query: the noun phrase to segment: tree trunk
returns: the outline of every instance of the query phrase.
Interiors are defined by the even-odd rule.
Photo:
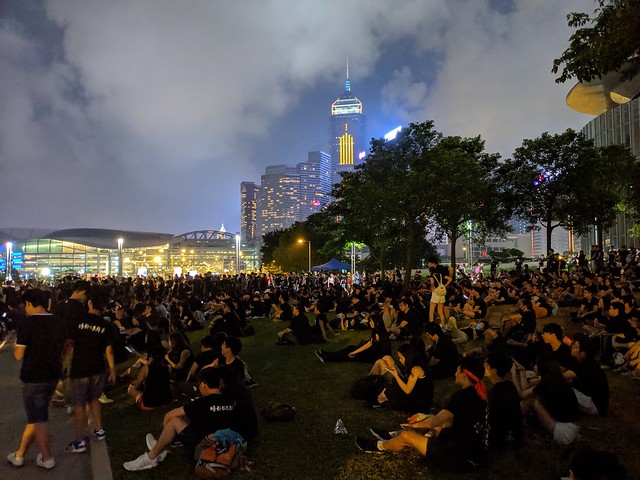
[[[552,239],[551,241],[552,233],[553,229],[555,228],[552,224],[552,220],[548,219],[546,223],[546,248],[545,255],[543,256],[547,257],[550,249],[551,249]]]
[[[451,266],[453,269],[452,282],[455,282],[457,269],[456,266],[456,241],[457,237],[452,239],[452,235],[449,239],[451,247],[451,254],[450,252],[451,260]]]
[[[415,222],[411,222],[409,226],[408,225],[407,240],[406,256],[405,265],[405,275],[403,284],[405,291],[409,290],[411,278],[411,270],[413,263],[414,252],[415,246],[415,234],[416,226]]]

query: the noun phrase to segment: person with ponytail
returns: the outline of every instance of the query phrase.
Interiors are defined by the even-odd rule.
[[[410,417],[407,423],[401,424],[402,428],[395,436],[373,431],[377,441],[362,437],[356,437],[356,445],[365,452],[381,454],[385,451],[400,451],[407,447],[412,447],[423,455],[433,456],[455,468],[474,468],[484,463],[488,445],[488,418],[487,391],[483,381],[484,367],[479,359],[471,357],[462,358],[455,374],[456,385],[462,388],[452,395],[444,409],[434,416],[420,414]]]

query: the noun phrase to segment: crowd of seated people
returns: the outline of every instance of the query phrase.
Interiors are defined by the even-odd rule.
[[[596,274],[583,265],[570,272],[550,269],[494,272],[491,278],[461,276],[447,285],[443,308],[446,323],[440,323],[439,306],[435,321],[429,322],[430,300],[436,285],[420,275],[412,280],[410,289],[405,291],[401,275],[361,275],[359,284],[349,283],[344,276],[247,275],[222,277],[210,276],[181,279],[93,280],[93,287],[105,290],[111,300],[104,314],[112,320],[114,344],[133,351],[140,358],[128,374],[131,382],[129,393],[141,410],[167,404],[181,393],[198,394],[202,369],[228,367],[237,385],[253,384],[246,365],[239,359],[241,336],[250,319],[265,317],[284,324],[276,342],[287,345],[325,342],[341,331],[369,329],[370,338],[339,350],[326,348],[315,351],[321,362],[361,361],[371,363],[371,374],[384,377],[384,385],[373,403],[417,414],[429,415],[437,379],[453,378],[474,404],[477,416],[484,407],[488,424],[498,421],[490,411],[504,411],[517,403],[523,414],[532,416],[555,443],[571,443],[577,434],[580,414],[607,414],[609,389],[600,365],[622,357],[618,370],[631,377],[640,377],[640,315],[633,293],[637,267],[634,256],[628,255],[623,275]],[[378,439],[374,449],[379,452],[411,446],[424,454],[432,441],[460,448],[461,434],[473,419],[459,408],[460,399],[454,396],[442,412],[404,424],[396,437]],[[501,447],[521,443],[521,418],[496,430],[510,432],[487,442]],[[569,338],[556,322],[540,321],[554,316],[561,305],[575,312],[567,326],[582,334]],[[185,332],[209,327],[209,335],[204,336],[197,355]],[[61,302],[73,289],[63,281],[52,289],[54,302]],[[483,455],[475,451],[480,444],[463,444],[469,451],[469,464],[481,463]],[[500,319],[488,314],[497,306],[513,309]],[[392,340],[398,340],[397,361],[392,358]],[[482,394],[483,376],[494,388]]]

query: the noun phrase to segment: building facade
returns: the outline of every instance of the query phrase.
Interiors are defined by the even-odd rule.
[[[266,167],[265,174],[261,176],[261,185],[257,197],[256,235],[259,239],[266,233],[276,230],[289,228],[298,220],[300,208],[300,176],[298,167],[283,165],[274,165]]]
[[[213,273],[222,274],[257,271],[259,267],[259,253],[254,246],[240,242],[236,235],[219,230],[194,231],[178,235],[101,229],[73,229],[53,231],[19,233],[10,229],[0,231],[0,257],[0,270],[5,276],[8,267],[22,277],[58,278],[67,275],[93,276],[98,275],[117,275],[120,271],[124,277],[147,276],[166,276]],[[117,239],[122,239],[122,249],[118,248]]]
[[[257,205],[257,200],[259,188],[254,182],[241,182],[241,235],[244,240],[248,242],[252,242],[256,240],[256,227]]]
[[[602,147],[616,144],[626,146],[640,161],[640,75],[628,81],[621,81],[618,73],[612,72],[589,82],[581,82],[574,86],[567,96],[567,103],[569,107],[577,111],[596,116],[582,128],[582,132],[586,137],[594,140],[596,146]],[[598,243],[597,238],[602,237],[602,247],[606,250],[611,247],[631,246],[640,247],[640,239],[632,236],[630,232],[635,225],[625,214],[619,214],[615,225],[611,229],[601,232],[594,231],[582,239],[582,249],[588,252],[591,246]]]
[[[347,79],[345,85],[345,92],[332,103],[331,110],[330,124],[332,169],[332,183],[340,183],[340,172],[353,171],[354,167],[363,162],[368,150],[368,144],[366,136],[366,116],[364,115],[362,102],[351,93],[350,84],[347,72]]]

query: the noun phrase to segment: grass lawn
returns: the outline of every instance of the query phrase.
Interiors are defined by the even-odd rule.
[[[541,431],[528,426],[524,447],[519,451],[508,452],[492,459],[487,466],[473,474],[463,474],[439,470],[418,454],[407,451],[395,454],[376,455],[361,453],[354,444],[355,435],[369,435],[368,427],[393,428],[405,418],[403,414],[387,410],[366,410],[362,402],[349,397],[349,387],[354,379],[367,373],[370,365],[353,363],[322,364],[312,352],[320,346],[275,346],[275,334],[285,326],[266,319],[253,319],[256,336],[242,339],[243,349],[240,356],[249,366],[250,372],[259,385],[251,389],[258,413],[270,400],[290,403],[299,410],[294,421],[286,423],[260,423],[259,437],[249,447],[249,458],[254,461],[252,472],[235,472],[233,478],[241,479],[429,479],[554,479],[568,474],[569,459],[580,446],[616,451],[632,479],[640,475],[640,432],[638,428],[640,383],[609,372],[612,395],[610,413],[607,418],[583,418],[580,422],[581,436],[577,444],[569,447],[551,447],[542,445],[532,435]],[[148,433],[160,434],[162,417],[168,409],[140,413],[126,394],[127,383],[120,383],[109,394],[116,402],[103,407],[114,479],[193,479],[193,462],[188,460],[179,449],[172,451],[165,461],[155,469],[139,472],[127,472],[121,465],[146,451],[144,436]],[[368,338],[368,332],[343,332],[321,348],[332,350]],[[455,388],[452,380],[436,380],[435,403],[441,407]],[[333,433],[337,419],[342,419],[348,430],[348,435]],[[197,349],[204,331],[191,334],[192,343]],[[565,325],[566,310],[562,308],[559,317],[552,320]]]

